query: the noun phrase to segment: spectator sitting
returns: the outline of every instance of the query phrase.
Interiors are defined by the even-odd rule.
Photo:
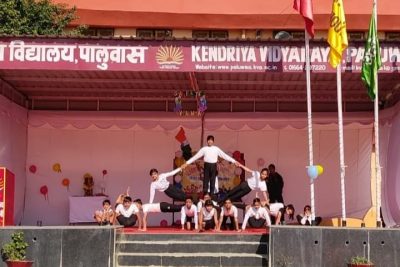
[[[113,225],[115,218],[115,214],[111,207],[111,205],[110,200],[107,199],[102,202],[103,209],[101,210],[96,211],[94,217],[96,221],[100,226],[105,225]]]
[[[303,214],[299,214],[296,216],[298,223],[302,225],[306,225],[310,226],[312,225],[311,206],[307,205],[304,207],[304,211]],[[321,223],[322,219],[321,217],[315,217],[315,225],[319,225]]]

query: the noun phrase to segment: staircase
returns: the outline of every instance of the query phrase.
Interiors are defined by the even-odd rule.
[[[211,232],[207,233],[179,234],[176,233],[170,234],[125,233],[121,232],[116,235],[115,267],[149,266],[227,266],[231,267],[236,266],[244,266],[248,267],[257,266],[267,266],[268,256],[268,235],[259,233],[255,234],[215,234]]]

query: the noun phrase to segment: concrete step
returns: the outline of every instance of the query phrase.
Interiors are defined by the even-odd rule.
[[[236,242],[240,241],[247,242],[268,242],[268,234],[228,234],[220,233],[216,234],[212,233],[206,233],[180,234],[138,234],[140,233],[130,234],[118,233],[116,237],[116,242],[123,241],[179,241],[222,241],[232,241]]]
[[[145,254],[141,253],[117,253],[117,266],[121,267],[152,266],[182,266],[186,267],[191,266],[203,266],[212,267],[217,266],[221,267],[247,266],[245,267],[260,266],[267,266],[267,256],[263,256],[254,254],[249,254],[243,253],[239,254],[235,253],[234,254],[228,253],[196,253],[194,252],[190,254],[182,253],[149,253]]]
[[[242,241],[183,241],[172,240],[174,241],[119,241],[116,245],[117,251],[124,253],[146,253],[150,251],[152,252],[167,253],[191,253],[195,249],[196,252],[203,253],[209,252],[218,253],[250,253],[264,255],[268,253],[268,242],[258,242],[250,241],[246,242]]]

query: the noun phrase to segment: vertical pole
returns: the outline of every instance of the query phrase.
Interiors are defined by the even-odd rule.
[[[345,173],[344,152],[344,148],[343,125],[343,119],[342,96],[341,73],[341,65],[340,62],[336,68],[337,74],[337,94],[338,112],[338,116],[339,138],[339,148],[340,168],[340,172],[341,194],[342,216],[341,226],[346,226],[346,217],[345,194]]]
[[[310,61],[309,40],[309,36],[307,31],[305,29],[305,49],[306,55],[305,53],[306,59],[306,74],[307,96],[307,108],[308,128],[308,132],[309,154],[309,166],[313,166],[313,147],[312,124],[312,109],[311,90],[310,67]],[[310,182],[311,201],[312,223],[312,225],[315,225],[315,210],[314,187],[314,181],[312,178]]]
[[[374,112],[374,121],[375,143],[375,153],[376,161],[375,165],[376,173],[376,212],[377,228],[382,226],[380,209],[381,207],[381,169],[380,162],[379,129],[379,108],[378,79],[378,75],[375,71],[375,89]],[[378,26],[377,28],[378,23],[377,18],[377,1],[375,0],[373,2],[373,7],[375,19],[376,26],[375,28],[377,32]]]

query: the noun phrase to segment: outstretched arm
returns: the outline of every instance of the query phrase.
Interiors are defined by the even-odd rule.
[[[186,161],[187,166],[188,165],[192,163],[203,156],[204,156],[204,150],[202,147],[193,157]]]
[[[235,163],[236,165],[237,161],[228,155],[218,147],[218,156],[232,163]]]
[[[243,168],[245,171],[252,173],[254,171],[252,170],[240,163],[239,162],[239,167]]]

